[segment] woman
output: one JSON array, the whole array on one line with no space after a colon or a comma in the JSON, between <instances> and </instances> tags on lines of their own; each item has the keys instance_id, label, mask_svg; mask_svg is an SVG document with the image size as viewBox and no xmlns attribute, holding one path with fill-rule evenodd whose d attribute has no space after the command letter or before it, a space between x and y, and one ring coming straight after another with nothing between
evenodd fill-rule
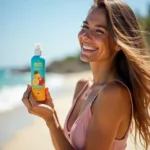
<instances>
[{"instance_id":1,"label":"woman","mask_svg":"<svg viewBox=\"0 0 150 150\"><path fill-rule=\"evenodd\" d=\"M77 84L74 96L73 104L66 119L64 129L62 129L57 116L52 99L47 89L46 94L47 98L45 104L40 104L33 99L30 86L28 86L27 90L24 94L22 101L28 109L29 113L37 115L44 119L48 127L56 150L125 150L127 138L132 125L134 125L135 131L135 140L139 132L141 142L146 150L150 140L150 133L149 129L150 121L150 117L148 111L150 92L150 88L149 84L150 80L149 55L135 15L129 6L120 0L95 0L83 24L82 28L78 36L81 49L81 55L80 57L82 61L90 63L90 65L93 76L93 80L80 80Z\"/></svg>"}]
</instances>

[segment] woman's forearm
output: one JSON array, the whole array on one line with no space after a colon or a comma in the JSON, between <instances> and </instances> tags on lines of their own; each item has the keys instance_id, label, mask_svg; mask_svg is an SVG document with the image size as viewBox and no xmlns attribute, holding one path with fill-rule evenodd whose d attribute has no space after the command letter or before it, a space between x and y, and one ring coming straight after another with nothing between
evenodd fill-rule
<instances>
[{"instance_id":1,"label":"woman's forearm","mask_svg":"<svg viewBox=\"0 0 150 150\"><path fill-rule=\"evenodd\" d=\"M59 150L59 148L57 144L51 131L50 132L50 133L53 145L55 149L55 150ZM59 123L58 118L56 111L54 109L54 115L56 119L57 123ZM60 125L61 124L59 124L59 125Z\"/></svg>"},{"instance_id":2,"label":"woman's forearm","mask_svg":"<svg viewBox=\"0 0 150 150\"><path fill-rule=\"evenodd\" d=\"M55 149L55 150L59 150L59 148L54 138L52 133L50 132L53 145Z\"/></svg>"},{"instance_id":3,"label":"woman's forearm","mask_svg":"<svg viewBox=\"0 0 150 150\"><path fill-rule=\"evenodd\" d=\"M73 147L66 138L61 127L59 122L58 121L58 117L57 120L55 115L54 114L53 121L47 121L47 125L50 131L50 132L54 146L56 150L75 150Z\"/></svg>"}]
</instances>

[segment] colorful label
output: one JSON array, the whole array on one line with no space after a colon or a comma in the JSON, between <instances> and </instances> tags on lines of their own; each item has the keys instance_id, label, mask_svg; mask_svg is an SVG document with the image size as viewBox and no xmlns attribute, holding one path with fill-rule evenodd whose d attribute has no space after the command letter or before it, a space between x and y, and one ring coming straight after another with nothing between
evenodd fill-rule
<instances>
[{"instance_id":1,"label":"colorful label","mask_svg":"<svg viewBox=\"0 0 150 150\"><path fill-rule=\"evenodd\" d=\"M32 67L32 87L35 88L43 88L44 85L45 87L45 67L43 63L44 62L33 62Z\"/></svg>"},{"instance_id":2,"label":"colorful label","mask_svg":"<svg viewBox=\"0 0 150 150\"><path fill-rule=\"evenodd\" d=\"M31 60L31 77L32 93L34 98L38 101L44 101L46 97L45 92L45 60L39 56L33 56Z\"/></svg>"}]
</instances>

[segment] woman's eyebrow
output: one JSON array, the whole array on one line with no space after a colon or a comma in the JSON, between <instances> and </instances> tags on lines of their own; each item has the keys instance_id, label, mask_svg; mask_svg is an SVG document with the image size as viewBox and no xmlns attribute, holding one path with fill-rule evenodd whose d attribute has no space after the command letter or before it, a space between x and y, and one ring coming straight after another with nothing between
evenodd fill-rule
<instances>
[{"instance_id":1,"label":"woman's eyebrow","mask_svg":"<svg viewBox=\"0 0 150 150\"><path fill-rule=\"evenodd\" d=\"M106 26L102 25L98 24L100 25L95 25L96 27L103 28L106 30L108 30L108 28ZM87 21L83 21L83 23L88 25L89 23Z\"/></svg>"}]
</instances>

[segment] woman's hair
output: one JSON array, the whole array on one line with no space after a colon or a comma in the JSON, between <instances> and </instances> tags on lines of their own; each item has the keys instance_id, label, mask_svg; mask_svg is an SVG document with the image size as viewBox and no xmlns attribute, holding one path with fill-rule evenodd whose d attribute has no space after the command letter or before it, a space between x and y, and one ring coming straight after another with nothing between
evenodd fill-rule
<instances>
[{"instance_id":1,"label":"woman's hair","mask_svg":"<svg viewBox=\"0 0 150 150\"><path fill-rule=\"evenodd\" d=\"M133 99L134 117L133 124L135 128L135 144L138 134L141 143L146 150L150 141L150 130L149 132L150 120L149 110L150 96L150 56L148 51L148 47L145 42L145 39L143 35L135 15L131 8L121 0L95 0L93 5L91 9L95 7L98 8L104 8L106 11L108 26L109 33L116 43L120 46L121 50L117 54L115 58L116 68L118 74L129 88L131 91Z\"/></svg>"}]
</instances>

